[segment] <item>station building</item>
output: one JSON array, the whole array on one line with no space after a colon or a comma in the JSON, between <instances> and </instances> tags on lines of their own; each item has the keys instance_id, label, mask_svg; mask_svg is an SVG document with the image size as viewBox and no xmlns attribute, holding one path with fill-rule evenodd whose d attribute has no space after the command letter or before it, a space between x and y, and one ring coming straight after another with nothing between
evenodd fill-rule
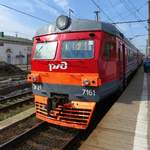
<instances>
[{"instance_id":1,"label":"station building","mask_svg":"<svg viewBox=\"0 0 150 150\"><path fill-rule=\"evenodd\" d=\"M32 45L32 40L27 39L13 36L8 36L4 35L4 32L0 32L0 61L4 61L9 64L19 65L30 64L30 60Z\"/></svg>"}]
</instances>

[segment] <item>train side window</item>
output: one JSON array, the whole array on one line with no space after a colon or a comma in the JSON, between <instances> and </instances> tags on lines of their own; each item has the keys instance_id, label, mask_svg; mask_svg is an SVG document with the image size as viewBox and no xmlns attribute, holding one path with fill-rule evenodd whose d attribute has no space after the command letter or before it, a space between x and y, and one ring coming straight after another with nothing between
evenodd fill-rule
<instances>
[{"instance_id":1,"label":"train side window","mask_svg":"<svg viewBox=\"0 0 150 150\"><path fill-rule=\"evenodd\" d=\"M111 54L112 44L110 43L106 43L104 47L104 56L106 60L110 60L111 56Z\"/></svg>"},{"instance_id":2,"label":"train side window","mask_svg":"<svg viewBox=\"0 0 150 150\"><path fill-rule=\"evenodd\" d=\"M121 43L119 41L118 46L118 60L120 63L121 59Z\"/></svg>"},{"instance_id":3,"label":"train side window","mask_svg":"<svg viewBox=\"0 0 150 150\"><path fill-rule=\"evenodd\" d=\"M120 61L121 60L120 55L120 46L118 49L118 60Z\"/></svg>"},{"instance_id":4,"label":"train side window","mask_svg":"<svg viewBox=\"0 0 150 150\"><path fill-rule=\"evenodd\" d=\"M128 62L132 61L133 59L134 61L134 55L135 55L132 49L128 49Z\"/></svg>"}]
</instances>

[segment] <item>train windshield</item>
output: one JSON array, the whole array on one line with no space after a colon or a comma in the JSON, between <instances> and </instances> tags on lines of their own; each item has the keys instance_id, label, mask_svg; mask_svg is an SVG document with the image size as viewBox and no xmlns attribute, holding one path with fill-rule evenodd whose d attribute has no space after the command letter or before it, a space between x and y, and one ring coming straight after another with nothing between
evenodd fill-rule
<instances>
[{"instance_id":1,"label":"train windshield","mask_svg":"<svg viewBox=\"0 0 150 150\"><path fill-rule=\"evenodd\" d=\"M57 42L56 41L52 42L38 43L36 44L36 48L35 49L33 58L36 59L54 59L57 47Z\"/></svg>"},{"instance_id":2,"label":"train windshield","mask_svg":"<svg viewBox=\"0 0 150 150\"><path fill-rule=\"evenodd\" d=\"M70 58L79 59L84 59L93 58L94 54L94 41L92 40L74 40L70 41L63 41L62 46L62 58L66 59Z\"/></svg>"}]
</instances>

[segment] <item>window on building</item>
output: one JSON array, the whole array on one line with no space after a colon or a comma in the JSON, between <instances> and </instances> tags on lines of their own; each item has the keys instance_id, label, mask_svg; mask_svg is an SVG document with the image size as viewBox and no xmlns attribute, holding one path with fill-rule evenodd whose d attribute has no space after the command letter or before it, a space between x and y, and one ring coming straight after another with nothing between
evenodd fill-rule
<instances>
[{"instance_id":1,"label":"window on building","mask_svg":"<svg viewBox=\"0 0 150 150\"><path fill-rule=\"evenodd\" d=\"M7 54L7 63L10 64L11 64L11 54Z\"/></svg>"},{"instance_id":2,"label":"window on building","mask_svg":"<svg viewBox=\"0 0 150 150\"><path fill-rule=\"evenodd\" d=\"M6 51L6 53L12 53L11 49L9 47Z\"/></svg>"},{"instance_id":3,"label":"window on building","mask_svg":"<svg viewBox=\"0 0 150 150\"><path fill-rule=\"evenodd\" d=\"M23 55L21 51L20 50L18 55L16 55L16 60L17 64L24 64L24 60L25 56Z\"/></svg>"},{"instance_id":4,"label":"window on building","mask_svg":"<svg viewBox=\"0 0 150 150\"><path fill-rule=\"evenodd\" d=\"M4 43L2 42L0 42L0 46L4 46Z\"/></svg>"},{"instance_id":5,"label":"window on building","mask_svg":"<svg viewBox=\"0 0 150 150\"><path fill-rule=\"evenodd\" d=\"M12 62L12 58L11 54L12 56L12 52L10 48L9 48L7 49L6 50L6 54L7 60L6 60L8 64L11 64Z\"/></svg>"}]
</instances>

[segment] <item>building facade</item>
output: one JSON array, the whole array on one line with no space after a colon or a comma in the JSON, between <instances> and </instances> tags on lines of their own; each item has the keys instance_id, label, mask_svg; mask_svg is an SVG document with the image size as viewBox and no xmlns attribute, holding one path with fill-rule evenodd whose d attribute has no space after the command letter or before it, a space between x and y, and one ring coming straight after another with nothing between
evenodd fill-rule
<instances>
[{"instance_id":1,"label":"building facade","mask_svg":"<svg viewBox=\"0 0 150 150\"><path fill-rule=\"evenodd\" d=\"M32 40L16 37L10 36L6 36L2 33L0 36L0 61L5 61L6 63L13 64L17 65L30 64L30 60L32 45Z\"/></svg>"}]
</instances>

